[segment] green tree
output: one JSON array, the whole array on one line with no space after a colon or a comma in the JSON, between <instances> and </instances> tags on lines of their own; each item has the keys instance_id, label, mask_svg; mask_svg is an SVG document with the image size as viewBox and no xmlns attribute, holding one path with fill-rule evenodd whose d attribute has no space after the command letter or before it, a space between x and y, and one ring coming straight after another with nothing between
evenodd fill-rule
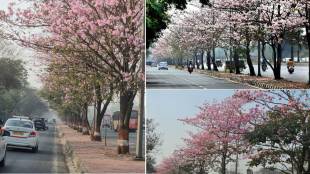
<instances>
[{"instance_id":1,"label":"green tree","mask_svg":"<svg viewBox=\"0 0 310 174\"><path fill-rule=\"evenodd\" d=\"M310 125L308 121L310 112L307 110L300 110L291 112L284 117L282 116L281 112L275 110L268 113L269 120L265 123L261 125L256 126L254 130L247 134L246 137L252 145L258 146L257 153L250 163L251 166L256 166L261 165L267 168L275 169L275 164L280 164L288 168L285 169L280 169L284 173L290 173L290 171L295 170L299 174L310 173L310 168L309 159L310 135L309 131L310 129ZM287 164L291 164L294 168L290 169ZM308 164L308 169L304 168L304 164Z\"/></svg>"},{"instance_id":2,"label":"green tree","mask_svg":"<svg viewBox=\"0 0 310 174\"><path fill-rule=\"evenodd\" d=\"M146 44L147 48L151 45L153 41L157 38L161 30L166 28L168 23L169 23L169 17L167 14L167 12L171 6L175 6L178 9L185 9L187 4L190 0L147 0L146 3ZM200 0L201 4L204 5L210 5L208 0Z\"/></svg>"},{"instance_id":3,"label":"green tree","mask_svg":"<svg viewBox=\"0 0 310 174\"><path fill-rule=\"evenodd\" d=\"M9 90L10 89L21 89L21 88L26 86L27 82L26 80L27 78L27 72L24 66L24 63L20 60L16 60L8 58L1 58L0 61L0 90L3 89Z\"/></svg>"}]
</instances>

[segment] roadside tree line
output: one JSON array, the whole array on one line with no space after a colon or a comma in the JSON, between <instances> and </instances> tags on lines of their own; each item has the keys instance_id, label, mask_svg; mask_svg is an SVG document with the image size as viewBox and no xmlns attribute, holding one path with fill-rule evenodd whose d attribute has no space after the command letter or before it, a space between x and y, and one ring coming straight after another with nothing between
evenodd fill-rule
<instances>
[{"instance_id":1,"label":"roadside tree line","mask_svg":"<svg viewBox=\"0 0 310 174\"><path fill-rule=\"evenodd\" d=\"M250 53L252 48L257 46L258 53L257 58L258 65L261 65L261 60L266 61L267 65L272 69L275 79L281 79L281 65L283 57L282 55L283 49L285 43L295 43L307 45L309 55L310 41L310 35L309 31L310 23L309 1L305 0L300 1L288 0L290 1L254 0L241 1L225 0L216 0L208 2L210 4L201 6L198 2L193 3L184 10L172 10L172 19L166 30L163 30L157 41L152 45L151 50L154 57L161 59L174 58L179 66L189 57L194 57L194 64L203 64L204 53L206 52L207 68L210 71L213 63L213 70L217 71L215 60L215 48L222 48L228 60L236 66L230 66L230 72L240 73L240 57L246 60L249 70L251 76L261 76L260 69L255 73ZM272 51L270 55L266 52L267 48ZM309 78L310 76L310 62L309 64Z\"/></svg>"},{"instance_id":2,"label":"roadside tree line","mask_svg":"<svg viewBox=\"0 0 310 174\"><path fill-rule=\"evenodd\" d=\"M142 70L141 61L144 55L143 18L143 1L139 0L109 1L81 0L73 1L69 0L59 1L47 0L49 1L38 1L32 0L27 2L21 7L17 4L11 3L6 11L1 12L1 22L3 30L2 37L13 40L22 45L34 49L41 59L41 63L48 68L42 78L44 83L44 94L56 107L60 111L72 122L80 119L85 130L86 126L86 106L93 103L97 111L95 128L90 132L93 140L101 140L100 131L100 125L107 108L113 97L118 97L120 102L120 115L118 134L118 153L129 153L128 136L129 131L128 128L134 99L139 89L143 88L141 81L144 81L144 76Z\"/></svg>"},{"instance_id":3,"label":"roadside tree line","mask_svg":"<svg viewBox=\"0 0 310 174\"><path fill-rule=\"evenodd\" d=\"M41 99L38 95L36 90L29 87L27 80L28 74L23 61L19 59L19 52L15 45L8 41L0 40L0 120L4 123L6 120L14 115L33 116L39 116L47 110L47 106L43 103Z\"/></svg>"},{"instance_id":4,"label":"roadside tree line","mask_svg":"<svg viewBox=\"0 0 310 174\"><path fill-rule=\"evenodd\" d=\"M310 111L310 92L306 90L254 91L245 90L236 92L231 96L221 101L217 101L203 104L200 108L200 112L194 117L179 120L185 124L193 126L197 131L190 132L188 138L184 138L184 146L174 151L172 155L161 162L157 167L157 173L163 173L167 174L178 173L204 173L219 172L223 174L240 171L238 164L240 160L246 160L250 171L252 167L258 167L269 169L274 172L293 174L291 173L302 174L309 173L310 169ZM235 167L234 171L228 171L227 167L229 163L235 163Z\"/></svg>"}]
</instances>

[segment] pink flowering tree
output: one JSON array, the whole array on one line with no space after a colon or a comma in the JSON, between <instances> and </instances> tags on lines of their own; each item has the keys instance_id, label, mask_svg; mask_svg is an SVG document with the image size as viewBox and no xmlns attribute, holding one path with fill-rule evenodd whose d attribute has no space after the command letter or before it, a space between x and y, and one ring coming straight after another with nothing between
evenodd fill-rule
<instances>
[{"instance_id":1,"label":"pink flowering tree","mask_svg":"<svg viewBox=\"0 0 310 174\"><path fill-rule=\"evenodd\" d=\"M27 1L30 6L19 10L18 5L12 4L2 18L2 22L9 30L6 31L4 36L20 42L25 46L30 47L39 52L49 55L60 55L61 61L66 61L68 65L74 61L74 65L80 63L87 66L87 68L100 73L100 77L104 77L109 80L115 83L113 91L120 96L120 110L121 114L119 132L119 153L128 153L129 149L128 142L128 128L133 102L137 92L140 87L140 81L144 78L140 62L143 57L144 42L143 31L143 1L139 0L130 0L120 1L110 0L106 1L90 0L74 0L56 1L52 0L46 1L33 1ZM109 88L109 85L102 88Z\"/></svg>"},{"instance_id":2,"label":"pink flowering tree","mask_svg":"<svg viewBox=\"0 0 310 174\"><path fill-rule=\"evenodd\" d=\"M242 154L248 152L250 149L249 143L244 139L244 135L248 132L254 129L253 124L256 120L263 118L263 110L256 107L249 107L247 105L250 100L246 98L233 97L229 97L220 102L205 103L204 105L200 107L200 112L193 118L182 119L181 121L185 123L193 126L197 129L197 133L190 133L188 138L184 138L185 146L175 151L172 156L162 161L156 170L160 173L177 173L176 171L190 172L194 171L198 173L207 173L212 170L217 170L219 167L222 174L226 174L226 167L229 162L238 160L238 154Z\"/></svg>"}]
</instances>

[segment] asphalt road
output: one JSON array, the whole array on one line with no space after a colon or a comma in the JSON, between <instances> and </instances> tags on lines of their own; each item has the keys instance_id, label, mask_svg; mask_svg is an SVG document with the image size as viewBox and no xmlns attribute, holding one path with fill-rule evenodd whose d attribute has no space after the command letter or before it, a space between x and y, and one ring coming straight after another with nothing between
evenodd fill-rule
<instances>
[{"instance_id":1,"label":"asphalt road","mask_svg":"<svg viewBox=\"0 0 310 174\"><path fill-rule=\"evenodd\" d=\"M146 87L152 89L244 89L253 88L245 84L236 83L226 80L209 77L198 73L194 73L190 74L186 71L182 71L170 66L168 70L158 70L157 67L146 67Z\"/></svg>"},{"instance_id":2,"label":"asphalt road","mask_svg":"<svg viewBox=\"0 0 310 174\"><path fill-rule=\"evenodd\" d=\"M58 140L56 131L54 126L49 125L49 130L45 131L40 131L39 146L39 150L37 153L33 153L28 149L12 149L10 148L7 152L6 165L4 168L0 168L0 173L68 173L69 171L66 165L63 153L62 152L62 147Z\"/></svg>"}]
</instances>

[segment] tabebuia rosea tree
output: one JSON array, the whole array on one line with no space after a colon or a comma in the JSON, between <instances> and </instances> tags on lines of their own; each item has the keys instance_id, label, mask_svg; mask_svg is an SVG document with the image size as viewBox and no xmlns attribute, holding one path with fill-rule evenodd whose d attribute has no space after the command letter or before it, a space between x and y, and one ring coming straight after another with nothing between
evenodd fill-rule
<instances>
[{"instance_id":1,"label":"tabebuia rosea tree","mask_svg":"<svg viewBox=\"0 0 310 174\"><path fill-rule=\"evenodd\" d=\"M179 45L186 45L183 51L193 52L197 52L197 48L208 51L211 44L213 52L212 58L215 58L214 47L223 48L226 56L227 57L226 49L229 49L229 58L237 74L241 73L240 62L242 58L246 60L248 65L250 75L255 77L256 73L252 62L254 57L251 48L258 46L257 42L262 43L262 48L259 49L260 54L273 71L274 79L278 80L281 79L281 65L283 57L283 49L285 44L292 39L298 40L300 36L301 31L305 31L306 38L309 46L309 2L305 1L287 0L288 1L276 0L215 0L210 2L208 6L202 6L197 1L189 3L186 8L181 12L177 10L171 11L172 15L171 22L167 28L173 33L183 33L186 39L180 40ZM161 38L168 33L164 31L160 36L157 42L162 42ZM155 42L152 47L158 52L160 50ZM234 70L229 66L230 72ZM258 59L259 64L262 59ZM210 56L206 56L208 60ZM208 69L211 69L209 65Z\"/></svg>"},{"instance_id":2,"label":"tabebuia rosea tree","mask_svg":"<svg viewBox=\"0 0 310 174\"><path fill-rule=\"evenodd\" d=\"M178 173L193 171L196 173L206 173L218 171L222 174L228 173L227 167L229 163L238 163L238 160L247 160L247 167L262 167L274 171L279 171L283 173L294 173L303 174L308 173L310 169L309 163L310 145L309 147L310 123L310 90L271 90L267 91L253 90L241 90L235 92L233 95L219 102L214 102L206 103L200 107L200 112L194 117L180 120L185 123L193 126L195 131L191 132L188 137L184 139L184 145L159 164L157 170L158 173ZM234 170L238 172L238 165L236 165Z\"/></svg>"},{"instance_id":3,"label":"tabebuia rosea tree","mask_svg":"<svg viewBox=\"0 0 310 174\"><path fill-rule=\"evenodd\" d=\"M114 96L119 96L120 104L120 117L118 133L118 153L129 153L128 135L129 131L129 122L133 105L133 101L140 87L139 83L144 77L140 63L144 54L144 33L143 18L144 12L143 8L144 2L141 0L124 0L120 1L114 0L67 0L61 1L51 0L43 1L31 0L29 1L18 1L18 3L11 3L7 11L1 13L1 23L5 29L1 36L20 42L23 46L30 47L40 53L45 55L47 62L51 59L58 59L65 62L69 67L85 67L85 71L99 74L97 81L110 81L114 85L108 85L100 86L92 84L94 92L113 91ZM106 95L101 100L108 99ZM96 136L100 136L100 134L95 132ZM100 103L96 108L101 108ZM20 3L24 3L21 7Z\"/></svg>"}]
</instances>

